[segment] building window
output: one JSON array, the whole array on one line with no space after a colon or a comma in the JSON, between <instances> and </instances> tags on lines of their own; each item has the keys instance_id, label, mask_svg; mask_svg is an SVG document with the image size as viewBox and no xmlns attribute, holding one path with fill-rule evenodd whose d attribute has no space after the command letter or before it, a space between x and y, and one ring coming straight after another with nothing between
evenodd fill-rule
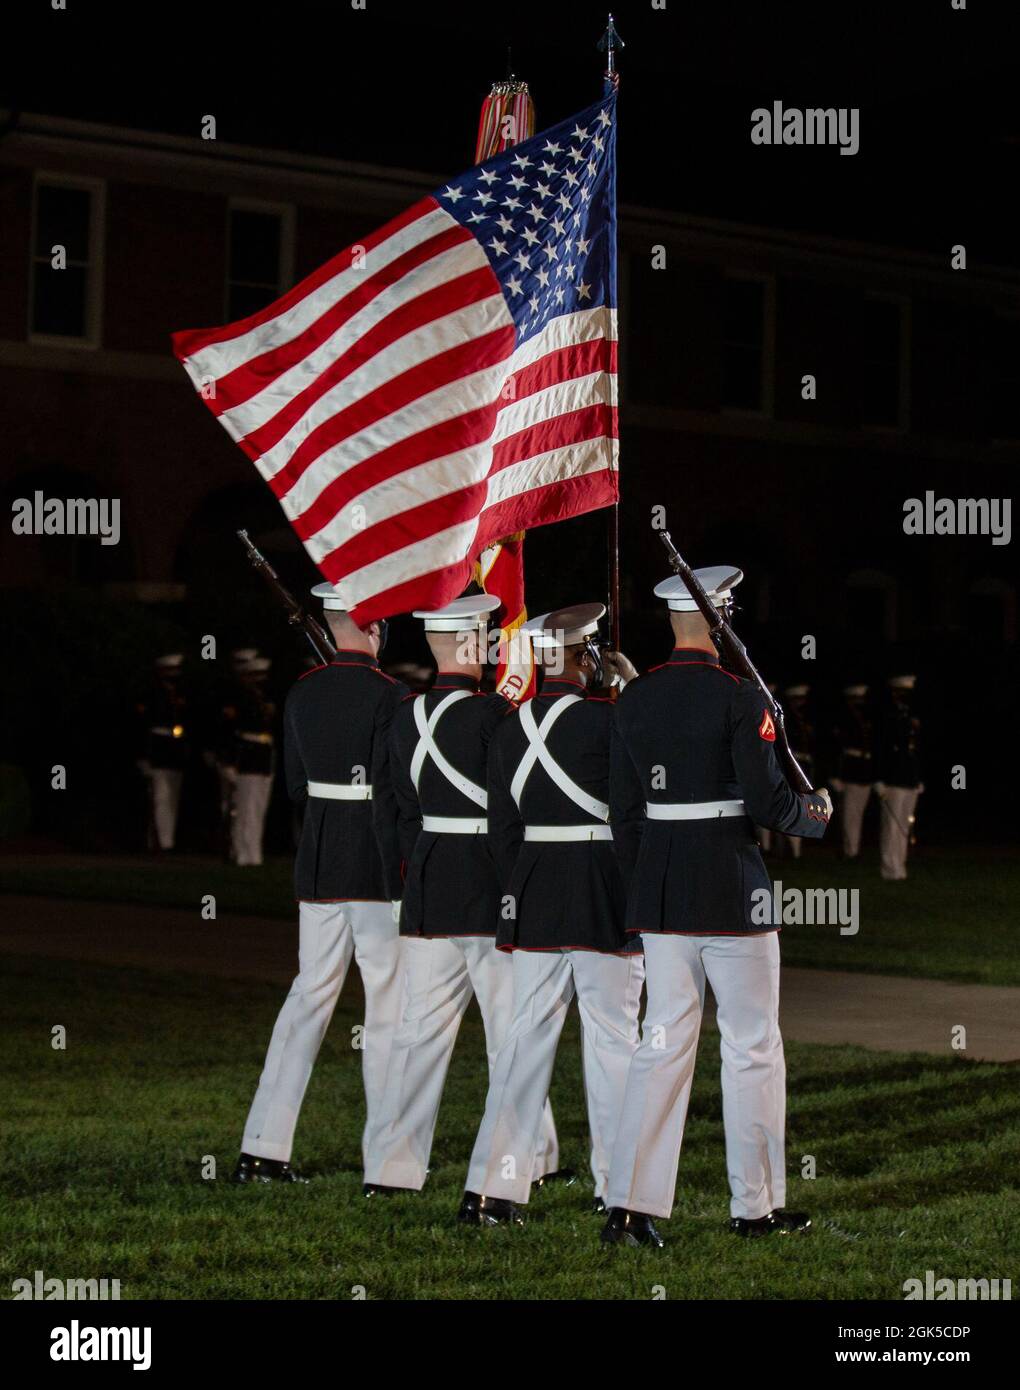
<instances>
[{"instance_id":1,"label":"building window","mask_svg":"<svg viewBox=\"0 0 1020 1390\"><path fill-rule=\"evenodd\" d=\"M860 421L865 427L906 430L908 421L909 343L909 308L907 300L869 296L864 303L862 329L862 368Z\"/></svg>"},{"instance_id":2,"label":"building window","mask_svg":"<svg viewBox=\"0 0 1020 1390\"><path fill-rule=\"evenodd\" d=\"M100 303L103 197L103 186L97 182L38 175L34 185L29 337L33 341L97 347L100 336Z\"/></svg>"},{"instance_id":3,"label":"building window","mask_svg":"<svg viewBox=\"0 0 1020 1390\"><path fill-rule=\"evenodd\" d=\"M773 285L769 279L732 274L725 277L723 284L722 405L724 409L764 413L771 410L771 349L773 306Z\"/></svg>"},{"instance_id":4,"label":"building window","mask_svg":"<svg viewBox=\"0 0 1020 1390\"><path fill-rule=\"evenodd\" d=\"M293 208L286 206L233 201L229 209L228 225L227 318L231 321L248 317L274 301L290 286L292 275L293 245Z\"/></svg>"},{"instance_id":5,"label":"building window","mask_svg":"<svg viewBox=\"0 0 1020 1390\"><path fill-rule=\"evenodd\" d=\"M995 440L1014 441L1020 438L1020 393L1017 388L1020 381L1020 318L1003 314L994 314L987 327L985 380L987 384L987 415L990 437Z\"/></svg>"}]
</instances>

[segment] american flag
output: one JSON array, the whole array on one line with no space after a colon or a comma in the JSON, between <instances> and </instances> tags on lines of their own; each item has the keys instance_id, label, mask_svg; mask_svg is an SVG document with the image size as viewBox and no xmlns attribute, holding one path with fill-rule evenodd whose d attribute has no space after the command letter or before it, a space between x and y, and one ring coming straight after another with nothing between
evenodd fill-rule
<instances>
[{"instance_id":1,"label":"american flag","mask_svg":"<svg viewBox=\"0 0 1020 1390\"><path fill-rule=\"evenodd\" d=\"M471 169L333 259L267 308L228 327L175 333L174 349L206 403L262 474L323 576L338 585L359 623L418 607L442 606L461 593L482 550L505 535L611 504L618 498L616 397L615 94Z\"/></svg>"}]
</instances>

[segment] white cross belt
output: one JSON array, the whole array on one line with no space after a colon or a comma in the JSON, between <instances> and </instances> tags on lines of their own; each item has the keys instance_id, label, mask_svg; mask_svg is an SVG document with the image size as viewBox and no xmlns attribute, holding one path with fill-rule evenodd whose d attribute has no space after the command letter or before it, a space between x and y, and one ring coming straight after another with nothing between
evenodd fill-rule
<instances>
[{"instance_id":1,"label":"white cross belt","mask_svg":"<svg viewBox=\"0 0 1020 1390\"><path fill-rule=\"evenodd\" d=\"M349 801L359 801L372 799L372 784L351 784L309 781L307 785L308 795L311 797Z\"/></svg>"},{"instance_id":2,"label":"white cross belt","mask_svg":"<svg viewBox=\"0 0 1020 1390\"><path fill-rule=\"evenodd\" d=\"M552 825L525 825L524 834L525 841L554 842L581 841L611 841L613 837L611 828L606 824L593 825L556 826Z\"/></svg>"},{"instance_id":3,"label":"white cross belt","mask_svg":"<svg viewBox=\"0 0 1020 1390\"><path fill-rule=\"evenodd\" d=\"M646 803L647 819L676 821L685 820L702 820L746 815L745 807L742 800L729 800L698 803Z\"/></svg>"}]
</instances>

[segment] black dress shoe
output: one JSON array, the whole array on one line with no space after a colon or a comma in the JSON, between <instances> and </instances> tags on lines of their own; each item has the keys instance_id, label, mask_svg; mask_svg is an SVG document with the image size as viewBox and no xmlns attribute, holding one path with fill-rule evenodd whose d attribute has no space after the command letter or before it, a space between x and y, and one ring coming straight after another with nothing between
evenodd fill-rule
<instances>
[{"instance_id":1,"label":"black dress shoe","mask_svg":"<svg viewBox=\"0 0 1020 1390\"><path fill-rule=\"evenodd\" d=\"M376 1183L367 1183L363 1183L363 1195L367 1197L374 1197L378 1196L385 1197L406 1194L418 1195L418 1190L405 1187L393 1186Z\"/></svg>"},{"instance_id":2,"label":"black dress shoe","mask_svg":"<svg viewBox=\"0 0 1020 1390\"><path fill-rule=\"evenodd\" d=\"M740 1218L732 1218L729 1223L729 1229L731 1233L747 1238L757 1238L773 1234L786 1234L805 1231L811 1227L811 1221L807 1214L788 1212L779 1208L761 1218L754 1219Z\"/></svg>"},{"instance_id":3,"label":"black dress shoe","mask_svg":"<svg viewBox=\"0 0 1020 1390\"><path fill-rule=\"evenodd\" d=\"M507 1199L495 1198L484 1195L466 1191L457 1214L457 1221L464 1224L487 1226L494 1226L504 1224L523 1226L524 1220L516 1204Z\"/></svg>"},{"instance_id":4,"label":"black dress shoe","mask_svg":"<svg viewBox=\"0 0 1020 1390\"><path fill-rule=\"evenodd\" d=\"M306 1185L311 1181L292 1168L289 1162L266 1159L243 1153L242 1152L230 1180L235 1184L280 1182Z\"/></svg>"},{"instance_id":5,"label":"black dress shoe","mask_svg":"<svg viewBox=\"0 0 1020 1390\"><path fill-rule=\"evenodd\" d=\"M577 1179L577 1171L571 1168L565 1167L543 1175L532 1182L532 1187L540 1189L550 1184L561 1183L566 1186L573 1184Z\"/></svg>"},{"instance_id":6,"label":"black dress shoe","mask_svg":"<svg viewBox=\"0 0 1020 1390\"><path fill-rule=\"evenodd\" d=\"M605 1244L620 1244L632 1246L645 1245L662 1248L665 1243L655 1226L652 1217L647 1214L633 1211L623 1208L610 1208L607 1223L601 1233L601 1241Z\"/></svg>"},{"instance_id":7,"label":"black dress shoe","mask_svg":"<svg viewBox=\"0 0 1020 1390\"><path fill-rule=\"evenodd\" d=\"M592 1209L592 1214L599 1215L605 1214L607 1210L604 1200L600 1197L596 1197L593 1202Z\"/></svg>"}]
</instances>

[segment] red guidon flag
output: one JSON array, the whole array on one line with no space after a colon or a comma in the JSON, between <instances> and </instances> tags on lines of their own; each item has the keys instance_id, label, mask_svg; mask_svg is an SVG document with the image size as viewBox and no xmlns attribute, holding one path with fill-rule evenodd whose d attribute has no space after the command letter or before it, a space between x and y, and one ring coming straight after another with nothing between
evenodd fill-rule
<instances>
[{"instance_id":1,"label":"red guidon flag","mask_svg":"<svg viewBox=\"0 0 1020 1390\"><path fill-rule=\"evenodd\" d=\"M173 348L205 402L260 471L324 578L339 585L358 623L419 607L439 607L461 594L481 553L500 537L614 503L617 487L615 200L615 95L586 111L483 162L337 256L269 307L225 328L176 332Z\"/></svg>"}]
</instances>

